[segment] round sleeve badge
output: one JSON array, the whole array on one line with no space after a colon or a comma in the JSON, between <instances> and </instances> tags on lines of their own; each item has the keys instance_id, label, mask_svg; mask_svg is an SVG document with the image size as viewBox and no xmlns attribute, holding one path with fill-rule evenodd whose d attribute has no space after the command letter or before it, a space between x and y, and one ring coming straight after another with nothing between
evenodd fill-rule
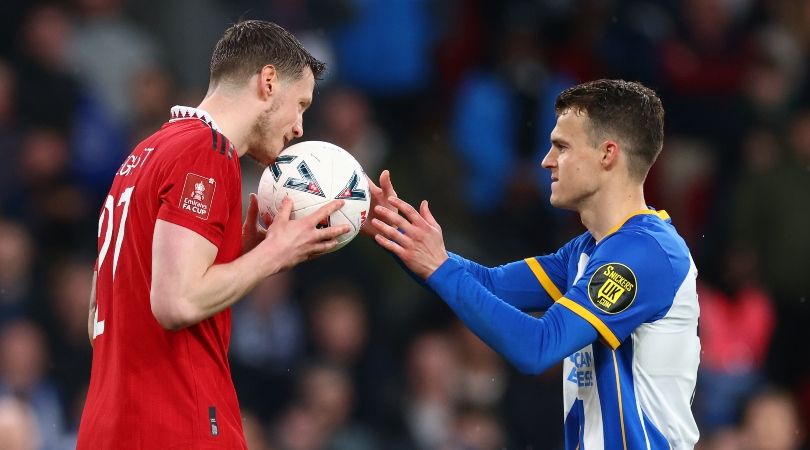
<instances>
[{"instance_id":1,"label":"round sleeve badge","mask_svg":"<svg viewBox=\"0 0 810 450\"><path fill-rule=\"evenodd\" d=\"M591 277L588 286L589 299L599 309L609 314L620 313L629 307L635 299L637 290L637 283L636 276L630 268L620 263L607 263L598 268Z\"/></svg>"}]
</instances>

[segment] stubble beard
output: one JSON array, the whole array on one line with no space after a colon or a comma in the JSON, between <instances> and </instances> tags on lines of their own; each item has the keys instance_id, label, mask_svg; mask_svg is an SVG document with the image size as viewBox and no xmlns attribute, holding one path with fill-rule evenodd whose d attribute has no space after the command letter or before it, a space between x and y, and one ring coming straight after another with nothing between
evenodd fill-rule
<instances>
[{"instance_id":1,"label":"stubble beard","mask_svg":"<svg viewBox=\"0 0 810 450\"><path fill-rule=\"evenodd\" d=\"M272 148L274 144L270 125L272 113L277 109L274 105L261 113L252 126L248 143L248 147L247 154L257 161L263 164L270 164L275 158L281 150Z\"/></svg>"}]
</instances>

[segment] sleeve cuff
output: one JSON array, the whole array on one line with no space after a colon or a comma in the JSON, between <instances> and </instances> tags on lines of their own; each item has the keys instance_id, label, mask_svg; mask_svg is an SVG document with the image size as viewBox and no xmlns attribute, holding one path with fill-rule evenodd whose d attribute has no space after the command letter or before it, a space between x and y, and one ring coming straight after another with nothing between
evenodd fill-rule
<instances>
[{"instance_id":1,"label":"sleeve cuff","mask_svg":"<svg viewBox=\"0 0 810 450\"><path fill-rule=\"evenodd\" d=\"M448 278L450 278L455 271L459 269L464 270L463 266L451 256L434 271L425 281L428 286L436 292L441 286L446 285Z\"/></svg>"}]
</instances>

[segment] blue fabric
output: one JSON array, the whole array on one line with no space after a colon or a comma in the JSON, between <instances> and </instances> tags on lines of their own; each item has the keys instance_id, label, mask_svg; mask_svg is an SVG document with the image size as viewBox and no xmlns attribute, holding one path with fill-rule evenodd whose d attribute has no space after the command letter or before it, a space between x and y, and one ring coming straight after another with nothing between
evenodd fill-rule
<instances>
[{"instance_id":1,"label":"blue fabric","mask_svg":"<svg viewBox=\"0 0 810 450\"><path fill-rule=\"evenodd\" d=\"M453 253L449 253L450 257L464 266L466 270L490 292L504 302L522 311L545 311L553 304L553 300L547 295L542 287L538 282L525 261L518 261L492 268L486 267Z\"/></svg>"},{"instance_id":2,"label":"blue fabric","mask_svg":"<svg viewBox=\"0 0 810 450\"><path fill-rule=\"evenodd\" d=\"M489 291L455 259L449 258L427 279L427 283L475 334L524 373L537 374L598 338L596 330L585 320L563 307L555 304L539 319L522 312L498 298Z\"/></svg>"},{"instance_id":3,"label":"blue fabric","mask_svg":"<svg viewBox=\"0 0 810 450\"><path fill-rule=\"evenodd\" d=\"M671 306L676 291L685 277L690 265L689 253L677 250L685 247L681 239L666 231L672 226L654 216L649 215L634 218L617 232L608 236L595 245L582 277L565 292L565 296L591 312L609 328L621 343L641 324L657 320L664 316ZM596 304L598 300L593 292L588 292L591 281L610 266L618 267L622 265L629 269L635 278L634 292L627 292L635 299L624 309L606 312Z\"/></svg>"}]
</instances>

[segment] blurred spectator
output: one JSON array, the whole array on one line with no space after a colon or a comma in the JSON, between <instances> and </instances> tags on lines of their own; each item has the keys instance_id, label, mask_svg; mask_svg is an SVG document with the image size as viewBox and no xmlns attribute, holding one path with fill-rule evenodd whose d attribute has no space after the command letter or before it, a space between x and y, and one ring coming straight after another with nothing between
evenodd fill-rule
<instances>
[{"instance_id":1,"label":"blurred spectator","mask_svg":"<svg viewBox=\"0 0 810 450\"><path fill-rule=\"evenodd\" d=\"M160 128L162 124L168 121L169 112L177 97L174 93L174 84L169 74L158 65L142 69L135 77L132 83L133 113L130 141L133 145L145 138L154 130Z\"/></svg>"},{"instance_id":2,"label":"blurred spectator","mask_svg":"<svg viewBox=\"0 0 810 450\"><path fill-rule=\"evenodd\" d=\"M346 2L350 9L343 23L336 26L333 33L342 81L375 96L386 97L401 97L418 92L426 87L431 78L430 65L430 49L435 37L432 19L432 5L430 0L369 0L361 2ZM374 70L367 69L374 66Z\"/></svg>"},{"instance_id":3,"label":"blurred spectator","mask_svg":"<svg viewBox=\"0 0 810 450\"><path fill-rule=\"evenodd\" d=\"M21 224L0 219L0 325L12 319L17 318L30 311L33 302L34 292L34 276L32 270L35 253L35 248L29 233Z\"/></svg>"},{"instance_id":4,"label":"blurred spectator","mask_svg":"<svg viewBox=\"0 0 810 450\"><path fill-rule=\"evenodd\" d=\"M783 391L773 390L767 390L753 396L744 411L741 427L742 450L797 450L802 448L805 438L805 432L801 425L795 403L789 394Z\"/></svg>"},{"instance_id":5,"label":"blurred spectator","mask_svg":"<svg viewBox=\"0 0 810 450\"><path fill-rule=\"evenodd\" d=\"M742 88L752 115L751 122L771 127L779 125L789 118L799 98L804 67L801 50L794 37L783 29L776 26L762 28L755 37L756 51Z\"/></svg>"},{"instance_id":6,"label":"blurred spectator","mask_svg":"<svg viewBox=\"0 0 810 450\"><path fill-rule=\"evenodd\" d=\"M719 162L718 181L725 182L737 167L737 158L732 150L738 147L738 132L745 119L744 111L739 104L739 95L754 54L753 36L752 29L746 26L747 13L743 11L734 11L732 3L724 0L685 0L679 2L678 33L663 41L660 49L661 93L667 112L667 130L705 139L717 150Z\"/></svg>"},{"instance_id":7,"label":"blurred spectator","mask_svg":"<svg viewBox=\"0 0 810 450\"><path fill-rule=\"evenodd\" d=\"M56 387L46 374L49 356L44 335L39 326L26 320L18 320L7 324L0 333L0 395L13 395L23 399L30 404L36 418L37 427L42 438L42 448L46 450L57 449L61 442L64 423L62 407Z\"/></svg>"},{"instance_id":8,"label":"blurred spectator","mask_svg":"<svg viewBox=\"0 0 810 450\"><path fill-rule=\"evenodd\" d=\"M5 161L0 167L0 214L2 214L7 194L18 181L18 177L14 170L18 156L17 150L19 146L20 134L18 119L17 94L17 83L13 68L8 62L0 57L0 160Z\"/></svg>"},{"instance_id":9,"label":"blurred spectator","mask_svg":"<svg viewBox=\"0 0 810 450\"><path fill-rule=\"evenodd\" d=\"M317 363L305 368L300 377L298 392L301 404L306 408L314 412L314 419L316 423L324 432L328 443L323 448L327 450L373 450L380 448L373 433L365 424L352 420L352 414L355 404L355 388L347 372L335 365Z\"/></svg>"},{"instance_id":10,"label":"blurred spectator","mask_svg":"<svg viewBox=\"0 0 810 450\"><path fill-rule=\"evenodd\" d=\"M233 324L231 349L234 380L244 405L255 412L260 419L265 419L278 412L282 405L288 401L292 385L292 372L303 352L303 319L292 292L293 276L291 272L283 272L261 281L247 297L236 305L233 311Z\"/></svg>"},{"instance_id":11,"label":"blurred spectator","mask_svg":"<svg viewBox=\"0 0 810 450\"><path fill-rule=\"evenodd\" d=\"M123 124L132 117L133 90L131 88L136 77L144 70L155 65L158 60L158 48L152 37L139 28L123 15L123 0L73 0L79 17L72 39L68 40L67 56L78 77L82 80L85 86L94 92L102 102L103 110L114 117L116 123Z\"/></svg>"},{"instance_id":12,"label":"blurred spectator","mask_svg":"<svg viewBox=\"0 0 810 450\"><path fill-rule=\"evenodd\" d=\"M429 332L417 336L408 350L408 365L407 369L408 381L403 410L405 423L411 439L417 449L439 449L451 442L452 428L455 421L456 402L458 397L459 375L459 355L453 341L446 333Z\"/></svg>"},{"instance_id":13,"label":"blurred spectator","mask_svg":"<svg viewBox=\"0 0 810 450\"><path fill-rule=\"evenodd\" d=\"M459 412L453 427L453 443L443 448L443 450L500 450L506 448L505 433L496 416L484 409L466 408Z\"/></svg>"},{"instance_id":14,"label":"blurred spectator","mask_svg":"<svg viewBox=\"0 0 810 450\"><path fill-rule=\"evenodd\" d=\"M17 218L27 225L34 239L48 257L57 252L75 248L79 245L95 242L94 214L98 204L91 204L85 193L72 181L72 173L69 167L70 155L65 134L57 129L49 128L32 128L24 135L20 151L20 160L17 168L21 181L12 191L5 209L10 216Z\"/></svg>"},{"instance_id":15,"label":"blurred spectator","mask_svg":"<svg viewBox=\"0 0 810 450\"><path fill-rule=\"evenodd\" d=\"M292 404L283 413L275 426L272 440L272 448L280 450L323 450L327 441L327 432L319 423L316 412L299 404Z\"/></svg>"},{"instance_id":16,"label":"blurred spectator","mask_svg":"<svg viewBox=\"0 0 810 450\"><path fill-rule=\"evenodd\" d=\"M506 15L509 19L489 56L491 64L471 71L463 78L456 97L451 119L453 148L458 154L462 175L462 201L473 214L480 231L479 240L494 264L521 251L524 255L527 248L542 249L550 247L554 235L536 232L537 228L554 228L547 200L548 172L541 169L539 163L549 146L548 136L555 123L554 97L570 83L567 78L554 71L546 64L543 44L537 33L536 17L517 7L515 13ZM496 244L485 237L498 233L502 226L518 231L508 236L501 235Z\"/></svg>"},{"instance_id":17,"label":"blurred spectator","mask_svg":"<svg viewBox=\"0 0 810 450\"><path fill-rule=\"evenodd\" d=\"M810 163L810 111L806 110L797 115L789 125L789 153L777 165L759 174L753 174L742 180L738 192L733 195L735 206L731 221L734 248L754 255L763 280L773 295L777 313L777 324L767 367L775 381L792 385L808 371L808 360L795 357L794 343L810 339L810 285L810 277L806 277L805 270L810 264L810 209L801 206L795 202L810 195L810 171L806 170Z\"/></svg>"},{"instance_id":18,"label":"blurred spectator","mask_svg":"<svg viewBox=\"0 0 810 450\"><path fill-rule=\"evenodd\" d=\"M69 17L63 9L53 4L44 3L31 9L21 27L18 53L15 59L15 66L17 75L20 122L24 124L56 128L67 131L71 123L81 90L77 82L70 74L65 57L66 46L70 39L72 29Z\"/></svg>"},{"instance_id":19,"label":"blurred spectator","mask_svg":"<svg viewBox=\"0 0 810 450\"><path fill-rule=\"evenodd\" d=\"M400 387L395 380L396 362L390 359L390 350L382 347L377 340L370 340L369 318L364 294L359 285L343 278L324 282L311 292L308 304L309 327L312 343L313 356L317 359L333 364L345 371L355 385L364 387L356 394L357 398L355 413L355 417L378 426L396 413L390 411L394 406L394 394Z\"/></svg>"},{"instance_id":20,"label":"blurred spectator","mask_svg":"<svg viewBox=\"0 0 810 450\"><path fill-rule=\"evenodd\" d=\"M337 145L351 153L358 161L366 173L373 175L379 173L389 150L386 136L372 119L370 107L366 98L359 92L349 88L333 87L326 93L319 106L322 125L323 140Z\"/></svg>"},{"instance_id":21,"label":"blurred spectator","mask_svg":"<svg viewBox=\"0 0 810 450\"><path fill-rule=\"evenodd\" d=\"M0 434L3 438L0 442L0 450L41 450L41 441L36 419L30 406L26 401L7 395L0 395Z\"/></svg>"},{"instance_id":22,"label":"blurred spectator","mask_svg":"<svg viewBox=\"0 0 810 450\"><path fill-rule=\"evenodd\" d=\"M465 326L460 321L456 321L452 328L459 350L459 359L460 365L459 402L482 408L494 408L502 401L508 381L508 373L503 359Z\"/></svg>"},{"instance_id":23,"label":"blurred spectator","mask_svg":"<svg viewBox=\"0 0 810 450\"><path fill-rule=\"evenodd\" d=\"M750 392L754 391L763 380L765 362L775 322L772 300L759 283L757 275L758 271L751 255L730 253L726 255L722 280L716 287L705 283L699 283L698 289L701 312L700 323L702 354L699 376L696 415L703 432L710 433L717 429L732 425Z\"/></svg>"},{"instance_id":24,"label":"blurred spectator","mask_svg":"<svg viewBox=\"0 0 810 450\"><path fill-rule=\"evenodd\" d=\"M81 408L76 413L69 407L76 402L84 400L92 356L88 333L88 321L89 301L92 287L93 261L75 257L53 262L48 279L47 323L50 325L47 330L52 356L54 377L67 404L66 423L78 430Z\"/></svg>"},{"instance_id":25,"label":"blurred spectator","mask_svg":"<svg viewBox=\"0 0 810 450\"><path fill-rule=\"evenodd\" d=\"M274 450L267 441L266 434L262 421L250 411L243 408L242 413L242 421L246 444L248 449L253 450Z\"/></svg>"}]
</instances>

